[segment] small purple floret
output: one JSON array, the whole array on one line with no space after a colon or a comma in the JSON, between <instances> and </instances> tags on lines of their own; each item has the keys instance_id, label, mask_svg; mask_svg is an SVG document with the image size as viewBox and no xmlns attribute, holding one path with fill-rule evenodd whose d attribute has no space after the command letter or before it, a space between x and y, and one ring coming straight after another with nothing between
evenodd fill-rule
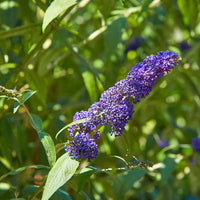
<instances>
[{"instance_id":1,"label":"small purple floret","mask_svg":"<svg viewBox=\"0 0 200 200\"><path fill-rule=\"evenodd\" d=\"M195 152L200 152L200 137L196 137L192 139L192 146Z\"/></svg>"},{"instance_id":2,"label":"small purple floret","mask_svg":"<svg viewBox=\"0 0 200 200\"><path fill-rule=\"evenodd\" d=\"M165 140L161 138L159 138L158 143L158 145L162 148L164 148L168 146L169 144L168 140Z\"/></svg>"},{"instance_id":3,"label":"small purple floret","mask_svg":"<svg viewBox=\"0 0 200 200\"><path fill-rule=\"evenodd\" d=\"M141 98L145 98L151 92L154 85L156 81L166 73L167 73L177 65L181 59L177 53L168 51L163 51L155 55L148 56L144 61L135 65L128 74L126 78L118 82L114 86L103 92L100 98L100 101L92 104L88 111L84 111L76 112L73 118L73 122L80 120L84 120L83 122L70 126L68 129L72 138L72 141L68 141L68 143L65 147L66 152L70 153L76 159L82 158L86 158L90 161L95 158L98 154L98 149L97 142L99 141L101 134L99 130L101 126L109 125L111 129L111 134L115 134L115 137L120 136L125 128L125 126L132 117L134 110L134 104L138 103Z\"/></svg>"},{"instance_id":4,"label":"small purple floret","mask_svg":"<svg viewBox=\"0 0 200 200\"><path fill-rule=\"evenodd\" d=\"M130 43L131 44L128 44L124 52L126 55L129 51L133 50L137 50L141 45L141 44L145 42L145 38L141 36L137 36L137 37L133 39Z\"/></svg>"},{"instance_id":5,"label":"small purple floret","mask_svg":"<svg viewBox=\"0 0 200 200\"><path fill-rule=\"evenodd\" d=\"M191 45L189 44L185 41L184 41L180 43L180 49L183 51L187 51L191 49Z\"/></svg>"}]
</instances>

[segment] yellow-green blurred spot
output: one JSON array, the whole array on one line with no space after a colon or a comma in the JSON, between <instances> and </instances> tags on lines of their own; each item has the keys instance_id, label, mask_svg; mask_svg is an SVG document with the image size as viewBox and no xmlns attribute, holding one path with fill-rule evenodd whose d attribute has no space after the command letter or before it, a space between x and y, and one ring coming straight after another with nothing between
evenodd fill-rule
<instances>
[{"instance_id":1,"label":"yellow-green blurred spot","mask_svg":"<svg viewBox=\"0 0 200 200\"><path fill-rule=\"evenodd\" d=\"M184 138L184 134L183 133L180 129L176 128L175 130L174 128L174 132L177 138L182 139Z\"/></svg>"},{"instance_id":2,"label":"yellow-green blurred spot","mask_svg":"<svg viewBox=\"0 0 200 200\"><path fill-rule=\"evenodd\" d=\"M176 119L176 124L180 127L185 127L186 123L186 120L182 117L181 116Z\"/></svg>"},{"instance_id":3,"label":"yellow-green blurred spot","mask_svg":"<svg viewBox=\"0 0 200 200\"><path fill-rule=\"evenodd\" d=\"M94 183L94 187L95 187L97 192L99 193L103 193L104 191L104 187L103 187L101 183L100 185L100 183L95 181Z\"/></svg>"},{"instance_id":4,"label":"yellow-green blurred spot","mask_svg":"<svg viewBox=\"0 0 200 200\"><path fill-rule=\"evenodd\" d=\"M168 96L166 99L167 104L168 103L172 103L177 102L180 98L179 94L175 94L171 96Z\"/></svg>"},{"instance_id":5,"label":"yellow-green blurred spot","mask_svg":"<svg viewBox=\"0 0 200 200\"><path fill-rule=\"evenodd\" d=\"M127 53L127 58L130 60L134 60L135 59L137 54L136 51L132 50Z\"/></svg>"},{"instance_id":6,"label":"yellow-green blurred spot","mask_svg":"<svg viewBox=\"0 0 200 200\"><path fill-rule=\"evenodd\" d=\"M146 135L151 134L151 133L155 127L156 125L156 121L152 119L153 120L150 120L147 122L146 123L142 128L142 132L146 134Z\"/></svg>"},{"instance_id":7,"label":"yellow-green blurred spot","mask_svg":"<svg viewBox=\"0 0 200 200\"><path fill-rule=\"evenodd\" d=\"M99 69L103 68L104 64L104 62L100 59L96 59L93 64L94 68Z\"/></svg>"},{"instance_id":8,"label":"yellow-green blurred spot","mask_svg":"<svg viewBox=\"0 0 200 200\"><path fill-rule=\"evenodd\" d=\"M1 192L2 190L6 191L4 190L8 190L12 187L7 183L2 183L4 182L0 183L0 188Z\"/></svg>"},{"instance_id":9,"label":"yellow-green blurred spot","mask_svg":"<svg viewBox=\"0 0 200 200\"><path fill-rule=\"evenodd\" d=\"M167 85L167 81L165 80L160 84L160 88L165 88Z\"/></svg>"},{"instance_id":10,"label":"yellow-green blurred spot","mask_svg":"<svg viewBox=\"0 0 200 200\"><path fill-rule=\"evenodd\" d=\"M56 104L52 107L54 108L52 109L56 111L61 109L61 105L60 104Z\"/></svg>"},{"instance_id":11,"label":"yellow-green blurred spot","mask_svg":"<svg viewBox=\"0 0 200 200\"><path fill-rule=\"evenodd\" d=\"M145 149L147 139L146 141L146 137L140 137L139 140L140 149L143 150Z\"/></svg>"}]
</instances>

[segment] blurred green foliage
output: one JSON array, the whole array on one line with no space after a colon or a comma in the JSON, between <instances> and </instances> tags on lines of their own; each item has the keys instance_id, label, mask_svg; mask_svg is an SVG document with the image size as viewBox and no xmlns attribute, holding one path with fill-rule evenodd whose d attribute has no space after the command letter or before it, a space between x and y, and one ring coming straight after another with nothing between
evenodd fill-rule
<instances>
[{"instance_id":1,"label":"blurred green foliage","mask_svg":"<svg viewBox=\"0 0 200 200\"><path fill-rule=\"evenodd\" d=\"M114 85L118 80L123 79L134 65L144 59L147 55L154 54L162 50L176 51L183 59L179 67L158 81L150 95L135 106L135 111L133 118L126 127L126 130L120 138L115 138L107 134L102 135L99 156L89 164L96 168L74 176L70 181L59 189L51 199L124 199L128 200L143 199L176 199L193 200L200 199L200 175L199 171L200 163L200 155L191 148L191 138L200 136L200 91L199 87L200 81L200 4L199 0L102 0L88 0L76 1L68 0L72 5L60 11L58 17L52 16L53 21L45 28L42 24L46 10L51 4L52 0L0 0L0 85L10 89L15 89L21 92L27 89L38 91L25 103L31 113L41 117L44 133L49 133L56 145L57 158L61 156L64 152L63 144L68 140L68 132L64 131L55 139L56 133L67 124L71 122L75 111L87 110L91 103L97 101L101 93L106 89ZM32 128L24 107L19 107L17 112L13 114L14 100L2 97L0 103L0 199L41 199L41 187L48 172L48 162L44 149L36 132ZM131 163L135 160L135 156L139 160L144 161L148 160L154 163L153 168L119 170L125 166L123 159ZM126 47L138 36L144 37L144 41L137 47L125 53ZM6 174L11 171L25 166L37 166L23 169L18 173ZM168 146L164 148L160 147L158 142L163 139L168 141ZM84 168L88 163L82 159L79 169ZM106 134L106 126L102 131Z\"/></svg>"}]
</instances>

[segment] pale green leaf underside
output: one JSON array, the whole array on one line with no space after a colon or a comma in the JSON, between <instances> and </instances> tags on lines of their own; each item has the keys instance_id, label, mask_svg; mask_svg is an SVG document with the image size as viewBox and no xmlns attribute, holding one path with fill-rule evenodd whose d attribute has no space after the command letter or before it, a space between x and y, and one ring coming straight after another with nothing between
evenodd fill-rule
<instances>
[{"instance_id":1,"label":"pale green leaf underside","mask_svg":"<svg viewBox=\"0 0 200 200\"><path fill-rule=\"evenodd\" d=\"M75 172L79 165L79 162L75 160L71 159L67 153L66 153L60 157L56 162L52 169L50 171L48 175L46 183L44 189L42 200L47 200L64 184L73 176Z\"/></svg>"},{"instance_id":2,"label":"pale green leaf underside","mask_svg":"<svg viewBox=\"0 0 200 200\"><path fill-rule=\"evenodd\" d=\"M56 158L56 153L54 143L52 139L48 133L44 132L42 132L38 131L39 139L40 137L41 143L42 143L46 153L48 160L49 163L52 168L54 164L55 164Z\"/></svg>"},{"instance_id":3,"label":"pale green leaf underside","mask_svg":"<svg viewBox=\"0 0 200 200\"><path fill-rule=\"evenodd\" d=\"M42 30L44 31L45 29L51 21L57 17L60 13L69 8L77 3L77 1L75 0L54 0L47 9L45 13L42 26Z\"/></svg>"}]
</instances>

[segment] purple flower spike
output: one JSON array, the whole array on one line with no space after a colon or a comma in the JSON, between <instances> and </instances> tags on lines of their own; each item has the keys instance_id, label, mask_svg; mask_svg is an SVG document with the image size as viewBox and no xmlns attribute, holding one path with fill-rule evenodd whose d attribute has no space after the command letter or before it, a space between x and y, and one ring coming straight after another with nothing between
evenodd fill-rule
<instances>
[{"instance_id":1,"label":"purple flower spike","mask_svg":"<svg viewBox=\"0 0 200 200\"><path fill-rule=\"evenodd\" d=\"M200 152L200 137L195 137L197 138L193 138L192 141L192 146L195 152Z\"/></svg>"},{"instance_id":2,"label":"purple flower spike","mask_svg":"<svg viewBox=\"0 0 200 200\"><path fill-rule=\"evenodd\" d=\"M133 67L126 78L118 82L112 87L105 91L101 96L99 102L95 102L87 111L83 111L75 113L73 120L74 122L81 119L85 120L81 123L76 124L69 127L68 130L73 141L69 141L65 148L68 153L72 154L75 159L86 158L90 161L95 158L98 154L98 149L97 142L99 141L101 134L99 130L101 126L109 125L111 129L111 134L115 134L115 137L120 136L129 120L131 120L134 112L134 105L141 100L139 99L146 97L151 91L156 81L166 73L167 73L177 65L181 59L177 53L168 51L162 51L156 55L152 55L148 57L142 62Z\"/></svg>"},{"instance_id":3,"label":"purple flower spike","mask_svg":"<svg viewBox=\"0 0 200 200\"><path fill-rule=\"evenodd\" d=\"M68 153L72 154L75 159L79 159L80 157L85 158L87 158L90 163L90 160L95 158L98 154L98 147L93 138L90 138L90 135L87 133L82 132L77 135L78 136L72 137L74 142L68 141L68 145L65 145L65 149Z\"/></svg>"}]
</instances>

